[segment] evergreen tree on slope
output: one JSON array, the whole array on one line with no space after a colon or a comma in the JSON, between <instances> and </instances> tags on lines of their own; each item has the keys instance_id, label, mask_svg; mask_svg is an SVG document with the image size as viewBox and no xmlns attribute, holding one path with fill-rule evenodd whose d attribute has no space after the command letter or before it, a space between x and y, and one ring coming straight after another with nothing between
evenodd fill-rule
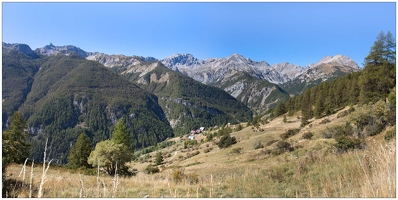
<instances>
[{"instance_id":1,"label":"evergreen tree on slope","mask_svg":"<svg viewBox=\"0 0 398 200\"><path fill-rule=\"evenodd\" d=\"M87 160L90 154L93 149L93 147L89 138L85 133L81 133L77 139L75 144L72 147L69 154L68 161L68 165L73 168L78 168L83 166L89 168L90 166L87 162Z\"/></svg>"}]
</instances>

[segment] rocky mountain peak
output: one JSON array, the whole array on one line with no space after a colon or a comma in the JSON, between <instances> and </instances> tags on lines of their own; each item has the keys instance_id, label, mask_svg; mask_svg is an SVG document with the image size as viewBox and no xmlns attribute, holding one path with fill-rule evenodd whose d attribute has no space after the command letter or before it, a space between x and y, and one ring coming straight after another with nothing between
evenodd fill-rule
<instances>
[{"instance_id":1,"label":"rocky mountain peak","mask_svg":"<svg viewBox=\"0 0 398 200\"><path fill-rule=\"evenodd\" d=\"M174 54L171 56L166 58L161 60L161 61L166 67L171 68L180 66L191 67L196 65L200 65L202 62L196 58L191 54Z\"/></svg>"},{"instance_id":2,"label":"rocky mountain peak","mask_svg":"<svg viewBox=\"0 0 398 200\"><path fill-rule=\"evenodd\" d=\"M292 63L284 62L283 63L279 63L272 66L273 69L279 73L279 74L288 76L289 78L293 78L299 75L302 70L302 68L300 66L291 64Z\"/></svg>"},{"instance_id":3,"label":"rocky mountain peak","mask_svg":"<svg viewBox=\"0 0 398 200\"><path fill-rule=\"evenodd\" d=\"M61 53L67 55L68 55L73 52L84 58L88 56L88 53L81 49L75 46L71 45L59 46L54 46L51 42L50 44L40 48L38 48L34 51L36 52L43 55L49 55L47 56L54 55Z\"/></svg>"},{"instance_id":4,"label":"rocky mountain peak","mask_svg":"<svg viewBox=\"0 0 398 200\"><path fill-rule=\"evenodd\" d=\"M319 61L317 63L308 65L307 68L314 68L323 64L329 64L338 66L342 66L349 67L354 69L359 70L360 68L357 63L350 58L344 55L338 54L339 55L331 56L326 56L324 57Z\"/></svg>"},{"instance_id":5,"label":"rocky mountain peak","mask_svg":"<svg viewBox=\"0 0 398 200\"><path fill-rule=\"evenodd\" d=\"M28 45L24 44L14 43L15 44L10 44L3 42L2 43L2 51L6 52L7 51L11 51L13 50L21 52L26 55L34 57L38 57L37 55Z\"/></svg>"},{"instance_id":6,"label":"rocky mountain peak","mask_svg":"<svg viewBox=\"0 0 398 200\"><path fill-rule=\"evenodd\" d=\"M225 59L228 61L234 62L238 64L243 64L250 63L251 61L250 59L246 58L239 54L237 54L235 53Z\"/></svg>"}]
</instances>

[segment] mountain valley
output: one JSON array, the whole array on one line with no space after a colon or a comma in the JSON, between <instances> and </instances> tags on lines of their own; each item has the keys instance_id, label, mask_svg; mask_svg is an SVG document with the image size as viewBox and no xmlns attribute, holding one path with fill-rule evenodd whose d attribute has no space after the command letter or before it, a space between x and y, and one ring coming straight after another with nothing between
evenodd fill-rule
<instances>
[{"instance_id":1,"label":"mountain valley","mask_svg":"<svg viewBox=\"0 0 398 200\"><path fill-rule=\"evenodd\" d=\"M176 54L161 60L151 57L116 55L86 52L77 47L48 45L33 51L28 45L3 43L2 65L3 73L3 175L4 179L3 197L43 197L42 188L46 197L185 197L189 198L278 197L310 198L315 197L396 197L396 84L395 43L391 42L391 35L381 32L365 61L363 70L349 58L343 55L327 56L314 64L302 67L285 62L271 66L264 61L258 62L237 54L224 58L198 59L189 54ZM31 167L30 180L25 179L25 170Z\"/></svg>"}]
</instances>

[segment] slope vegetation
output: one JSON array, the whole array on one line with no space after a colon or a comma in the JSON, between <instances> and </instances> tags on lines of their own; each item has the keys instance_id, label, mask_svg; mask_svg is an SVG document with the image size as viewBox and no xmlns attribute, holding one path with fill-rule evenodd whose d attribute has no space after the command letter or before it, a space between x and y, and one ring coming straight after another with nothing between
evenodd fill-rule
<instances>
[{"instance_id":1,"label":"slope vegetation","mask_svg":"<svg viewBox=\"0 0 398 200\"><path fill-rule=\"evenodd\" d=\"M146 72L122 72L127 79L138 84L144 89L157 95L159 99L159 103L164 110L177 135L179 135L190 132L193 129L197 129L200 127L207 127L229 123L235 123L243 121L251 120L252 113L248 107L234 98L223 90L200 83L188 77L167 68L158 62L150 64L141 63L141 65L150 65L151 70ZM140 68L145 68L144 66Z\"/></svg>"},{"instance_id":2,"label":"slope vegetation","mask_svg":"<svg viewBox=\"0 0 398 200\"><path fill-rule=\"evenodd\" d=\"M85 132L91 137L94 144L98 142L109 138L110 132L114 125L122 116L130 134L134 139L134 146L143 147L154 144L174 135L161 107L157 103L157 97L144 91L136 85L132 84L97 62L87 60L73 53L68 56L62 54L50 57L40 65L40 70L35 74L30 92L20 110L26 118L31 133L35 135L31 139L33 143L32 158L39 162L43 151L42 146L45 138L49 138L49 144L52 144L50 157L58 160L59 163L65 163L70 146L81 132Z\"/></svg>"},{"instance_id":3,"label":"slope vegetation","mask_svg":"<svg viewBox=\"0 0 398 200\"><path fill-rule=\"evenodd\" d=\"M17 45L11 46L3 47L2 61L2 105L3 129L7 124L6 120L22 105L30 91L35 73L39 70L40 64L42 61L39 56L34 54L27 45ZM25 51L21 51L18 49L25 49ZM6 44L3 42L3 46Z\"/></svg>"}]
</instances>

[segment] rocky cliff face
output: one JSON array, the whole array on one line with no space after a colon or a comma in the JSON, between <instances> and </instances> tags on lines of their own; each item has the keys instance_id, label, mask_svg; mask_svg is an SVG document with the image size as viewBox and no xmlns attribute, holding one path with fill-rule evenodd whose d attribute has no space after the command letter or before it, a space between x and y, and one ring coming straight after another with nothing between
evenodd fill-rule
<instances>
[{"instance_id":1,"label":"rocky cliff face","mask_svg":"<svg viewBox=\"0 0 398 200\"><path fill-rule=\"evenodd\" d=\"M228 57L224 58L212 58L204 60L199 60L195 58L189 54L176 54L172 56L161 60L160 60L164 65L171 69L179 71L187 75L196 80L206 84L212 85L213 82L218 82L230 73L239 72L244 72L248 73L253 76L260 78L264 78L271 82L277 82L282 80L278 73L273 72L268 63L264 62L259 62L253 61L238 54L234 54Z\"/></svg>"},{"instance_id":2,"label":"rocky cliff face","mask_svg":"<svg viewBox=\"0 0 398 200\"><path fill-rule=\"evenodd\" d=\"M81 49L77 47L72 45L60 46L54 46L51 42L50 44L45 46L37 49L34 51L40 54L49 56L50 55L55 55L59 53L63 54L68 55L73 52L84 58L88 56L88 53Z\"/></svg>"},{"instance_id":3,"label":"rocky cliff face","mask_svg":"<svg viewBox=\"0 0 398 200\"><path fill-rule=\"evenodd\" d=\"M12 51L16 51L24 54L34 58L37 58L38 56L28 45L24 44L12 44L4 43L3 41L2 46L2 50L4 53Z\"/></svg>"},{"instance_id":4,"label":"rocky cliff face","mask_svg":"<svg viewBox=\"0 0 398 200\"><path fill-rule=\"evenodd\" d=\"M211 85L214 82L218 82L230 73L235 73L236 71L245 72L260 79L268 81L275 84L282 84L291 81L310 70L322 66L334 66L343 67L345 72L356 71L360 70L359 66L351 59L343 55L330 56L326 56L316 63L315 64L311 64L303 68L302 67L285 62L276 64L271 66L264 61L261 62L253 61L238 54L234 54L225 58L212 58L204 60L199 60L195 58L190 54L176 54L167 58L160 60L164 65L171 69L179 71L203 83Z\"/></svg>"}]
</instances>

